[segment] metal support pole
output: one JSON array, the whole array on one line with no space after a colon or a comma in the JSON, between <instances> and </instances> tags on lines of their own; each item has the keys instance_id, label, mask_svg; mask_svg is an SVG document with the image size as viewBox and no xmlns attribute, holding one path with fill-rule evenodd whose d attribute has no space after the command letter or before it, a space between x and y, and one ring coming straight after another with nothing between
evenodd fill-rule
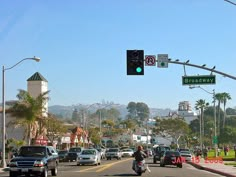
<instances>
[{"instance_id":1,"label":"metal support pole","mask_svg":"<svg viewBox=\"0 0 236 177\"><path fill-rule=\"evenodd\" d=\"M100 137L100 147L102 144L102 119L101 110L99 110L99 129L100 133L99 131Z\"/></svg>"},{"instance_id":2,"label":"metal support pole","mask_svg":"<svg viewBox=\"0 0 236 177\"><path fill-rule=\"evenodd\" d=\"M215 138L217 136L217 132L216 117L216 105L215 104L216 100L215 95L215 91L213 88L213 97L214 101L213 99L214 105L214 134ZM214 142L215 153L215 157L219 156L218 155L218 149L217 144L218 143Z\"/></svg>"},{"instance_id":3,"label":"metal support pole","mask_svg":"<svg viewBox=\"0 0 236 177\"><path fill-rule=\"evenodd\" d=\"M5 154L5 139L6 135L5 120L5 69L3 65L2 70L2 164L1 164L4 169L6 167Z\"/></svg>"}]
</instances>

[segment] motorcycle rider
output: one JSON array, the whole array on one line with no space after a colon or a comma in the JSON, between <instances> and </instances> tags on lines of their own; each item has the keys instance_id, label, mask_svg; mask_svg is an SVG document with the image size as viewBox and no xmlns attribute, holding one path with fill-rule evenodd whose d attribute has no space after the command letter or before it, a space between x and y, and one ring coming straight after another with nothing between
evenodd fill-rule
<instances>
[{"instance_id":1,"label":"motorcycle rider","mask_svg":"<svg viewBox=\"0 0 236 177\"><path fill-rule=\"evenodd\" d=\"M136 162L140 161L144 161L144 158L148 157L147 156L147 154L143 152L143 147L140 145L139 145L136 152L134 152L133 157L136 159L134 160L133 161L132 169L135 170L135 166Z\"/></svg>"}]
</instances>

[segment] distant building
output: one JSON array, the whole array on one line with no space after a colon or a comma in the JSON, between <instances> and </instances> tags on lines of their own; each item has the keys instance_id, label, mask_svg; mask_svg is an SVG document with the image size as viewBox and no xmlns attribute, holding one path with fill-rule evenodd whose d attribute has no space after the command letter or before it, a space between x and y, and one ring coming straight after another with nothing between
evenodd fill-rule
<instances>
[{"instance_id":1,"label":"distant building","mask_svg":"<svg viewBox=\"0 0 236 177\"><path fill-rule=\"evenodd\" d=\"M179 116L184 118L185 119L187 123L189 123L193 120L197 118L197 114L193 111L192 110L191 103L190 105L189 101L181 101L180 103L179 101L178 110L178 114Z\"/></svg>"}]
</instances>

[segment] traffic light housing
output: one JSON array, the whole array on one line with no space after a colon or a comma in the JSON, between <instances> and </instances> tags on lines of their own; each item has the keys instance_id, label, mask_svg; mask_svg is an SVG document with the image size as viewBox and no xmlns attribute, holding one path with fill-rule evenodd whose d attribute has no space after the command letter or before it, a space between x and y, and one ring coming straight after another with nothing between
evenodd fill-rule
<instances>
[{"instance_id":1,"label":"traffic light housing","mask_svg":"<svg viewBox=\"0 0 236 177\"><path fill-rule=\"evenodd\" d=\"M144 75L144 50L127 50L127 75Z\"/></svg>"}]
</instances>

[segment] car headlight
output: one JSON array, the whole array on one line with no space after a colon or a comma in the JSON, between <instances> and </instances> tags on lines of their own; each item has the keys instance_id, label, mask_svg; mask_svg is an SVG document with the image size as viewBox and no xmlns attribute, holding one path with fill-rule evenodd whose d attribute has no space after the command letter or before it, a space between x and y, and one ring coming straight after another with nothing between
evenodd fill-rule
<instances>
[{"instance_id":1,"label":"car headlight","mask_svg":"<svg viewBox=\"0 0 236 177\"><path fill-rule=\"evenodd\" d=\"M9 167L17 167L18 165L16 161L12 162L9 163Z\"/></svg>"},{"instance_id":2,"label":"car headlight","mask_svg":"<svg viewBox=\"0 0 236 177\"><path fill-rule=\"evenodd\" d=\"M33 166L36 167L43 167L44 165L43 161L35 161Z\"/></svg>"}]
</instances>

